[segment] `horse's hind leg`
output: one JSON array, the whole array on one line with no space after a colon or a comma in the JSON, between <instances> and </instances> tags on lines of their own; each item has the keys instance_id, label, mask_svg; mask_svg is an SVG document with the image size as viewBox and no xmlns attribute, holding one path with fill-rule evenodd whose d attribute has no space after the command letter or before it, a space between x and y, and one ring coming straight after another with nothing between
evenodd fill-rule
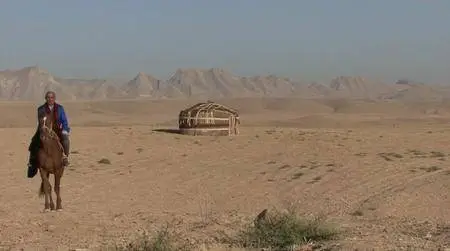
<instances>
[{"instance_id":1,"label":"horse's hind leg","mask_svg":"<svg viewBox=\"0 0 450 251\"><path fill-rule=\"evenodd\" d=\"M54 190L56 194L56 210L61 211L62 209L62 202L60 194L60 186L61 174L57 173L59 174L55 174L54 177L55 177Z\"/></svg>"}]
</instances>

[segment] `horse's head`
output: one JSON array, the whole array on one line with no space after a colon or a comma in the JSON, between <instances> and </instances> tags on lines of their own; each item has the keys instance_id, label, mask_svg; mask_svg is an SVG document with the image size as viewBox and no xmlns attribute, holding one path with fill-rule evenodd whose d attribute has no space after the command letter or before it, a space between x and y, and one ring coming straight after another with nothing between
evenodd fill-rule
<instances>
[{"instance_id":1,"label":"horse's head","mask_svg":"<svg viewBox=\"0 0 450 251\"><path fill-rule=\"evenodd\" d=\"M40 119L39 124L40 138L42 142L47 142L48 140L52 140L56 138L57 138L57 136L53 129L53 126L54 122L52 116L44 116Z\"/></svg>"}]
</instances>

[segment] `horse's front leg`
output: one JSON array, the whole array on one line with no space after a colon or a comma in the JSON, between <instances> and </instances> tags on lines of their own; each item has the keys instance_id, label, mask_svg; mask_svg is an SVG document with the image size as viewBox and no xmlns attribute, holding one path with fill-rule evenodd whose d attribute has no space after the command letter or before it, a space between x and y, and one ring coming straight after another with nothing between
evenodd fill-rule
<instances>
[{"instance_id":1,"label":"horse's front leg","mask_svg":"<svg viewBox=\"0 0 450 251\"><path fill-rule=\"evenodd\" d=\"M40 195L44 195L45 199L44 212L46 212L50 210L50 205L49 196L51 191L50 184L48 178L48 172L46 171L42 168L40 168L41 180Z\"/></svg>"},{"instance_id":2,"label":"horse's front leg","mask_svg":"<svg viewBox=\"0 0 450 251\"><path fill-rule=\"evenodd\" d=\"M51 210L55 210L55 206L54 202L52 198L52 187L50 181L50 173L47 173L47 180L49 193L50 207Z\"/></svg>"},{"instance_id":3,"label":"horse's front leg","mask_svg":"<svg viewBox=\"0 0 450 251\"><path fill-rule=\"evenodd\" d=\"M56 194L56 209L57 211L61 211L62 209L62 200L60 194L60 182L62 174L61 172L57 172L59 173L55 173L54 178L55 176L54 190Z\"/></svg>"}]
</instances>

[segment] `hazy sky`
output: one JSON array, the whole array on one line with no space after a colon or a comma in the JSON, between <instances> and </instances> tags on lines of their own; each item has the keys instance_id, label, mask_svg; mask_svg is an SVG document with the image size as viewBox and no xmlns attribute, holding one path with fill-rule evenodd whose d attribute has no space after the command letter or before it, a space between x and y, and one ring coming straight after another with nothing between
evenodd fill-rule
<instances>
[{"instance_id":1,"label":"hazy sky","mask_svg":"<svg viewBox=\"0 0 450 251\"><path fill-rule=\"evenodd\" d=\"M14 69L36 64L61 77L102 77L109 76L129 78L142 71L165 79L178 68L202 68L221 67L240 75L273 74L310 80L325 80L337 75L361 75L386 79L408 78L420 81L436 82L445 80L450 84L450 0L444 0L277 0L78 0L2 0L0 10L0 69Z\"/></svg>"}]
</instances>

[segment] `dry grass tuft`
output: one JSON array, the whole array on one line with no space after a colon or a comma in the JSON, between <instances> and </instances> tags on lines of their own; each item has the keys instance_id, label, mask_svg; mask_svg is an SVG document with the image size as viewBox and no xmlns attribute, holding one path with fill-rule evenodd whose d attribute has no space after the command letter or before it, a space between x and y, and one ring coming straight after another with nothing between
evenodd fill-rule
<instances>
[{"instance_id":1,"label":"dry grass tuft","mask_svg":"<svg viewBox=\"0 0 450 251\"><path fill-rule=\"evenodd\" d=\"M287 164L285 164L279 167L280 170L284 169L291 168L291 165Z\"/></svg>"},{"instance_id":2,"label":"dry grass tuft","mask_svg":"<svg viewBox=\"0 0 450 251\"><path fill-rule=\"evenodd\" d=\"M317 176L315 177L310 181L307 182L307 184L313 184L318 182L323 178L321 176Z\"/></svg>"},{"instance_id":3,"label":"dry grass tuft","mask_svg":"<svg viewBox=\"0 0 450 251\"><path fill-rule=\"evenodd\" d=\"M179 243L180 238L177 238L175 234L171 231L170 231L168 226L166 226L161 229L152 237L146 232L144 232L136 237L136 239L127 243L124 245L117 245L113 248L109 248L108 250L121 251L183 251L193 250L186 242Z\"/></svg>"},{"instance_id":4,"label":"dry grass tuft","mask_svg":"<svg viewBox=\"0 0 450 251\"><path fill-rule=\"evenodd\" d=\"M421 167L420 169L425 171L428 172L434 172L440 170L441 170L441 168L437 166L433 166L429 167Z\"/></svg>"},{"instance_id":5,"label":"dry grass tuft","mask_svg":"<svg viewBox=\"0 0 450 251\"><path fill-rule=\"evenodd\" d=\"M429 157L434 158L442 158L446 156L447 155L441 152L435 151L431 151L430 154L431 156Z\"/></svg>"},{"instance_id":6,"label":"dry grass tuft","mask_svg":"<svg viewBox=\"0 0 450 251\"><path fill-rule=\"evenodd\" d=\"M309 244L313 242L322 242L334 239L338 234L337 230L325 224L322 217L318 217L311 220L308 220L301 218L293 211L283 212L275 211L272 213L267 212L263 219L259 219L253 224L246 227L242 230L238 232L236 236L227 240L230 245L234 247L251 249L252 248L262 248L274 250L289 250L296 247Z\"/></svg>"},{"instance_id":7,"label":"dry grass tuft","mask_svg":"<svg viewBox=\"0 0 450 251\"><path fill-rule=\"evenodd\" d=\"M364 215L363 211L358 209L359 210L356 210L349 215L356 216L363 216Z\"/></svg>"},{"instance_id":8,"label":"dry grass tuft","mask_svg":"<svg viewBox=\"0 0 450 251\"><path fill-rule=\"evenodd\" d=\"M415 158L426 158L426 154L427 155L425 152L418 150L408 150L408 153L412 154Z\"/></svg>"},{"instance_id":9,"label":"dry grass tuft","mask_svg":"<svg viewBox=\"0 0 450 251\"><path fill-rule=\"evenodd\" d=\"M304 175L304 173L300 172L295 173L292 177L293 181L295 179L299 179L300 177Z\"/></svg>"},{"instance_id":10,"label":"dry grass tuft","mask_svg":"<svg viewBox=\"0 0 450 251\"><path fill-rule=\"evenodd\" d=\"M393 161L394 158L402 158L404 157L400 154L391 152L389 153L379 153L378 155L387 161Z\"/></svg>"},{"instance_id":11,"label":"dry grass tuft","mask_svg":"<svg viewBox=\"0 0 450 251\"><path fill-rule=\"evenodd\" d=\"M258 215L257 219L250 224L247 224L233 236L224 235L224 237L216 239L220 245L226 245L232 248L255 249L276 250L304 250L304 248L318 246L326 244L326 241L335 240L339 234L338 230L324 223L324 217L315 217L311 219L303 219L296 214L294 208L283 212L274 210L272 213L265 210ZM188 240L180 237L166 225L152 236L145 232L139 234L136 238L121 245L116 245L106 250L121 251L145 251L150 250L154 251L197 250Z\"/></svg>"},{"instance_id":12,"label":"dry grass tuft","mask_svg":"<svg viewBox=\"0 0 450 251\"><path fill-rule=\"evenodd\" d=\"M99 160L98 163L101 164L109 164L107 165L111 164L111 161L109 159L103 158Z\"/></svg>"}]
</instances>

